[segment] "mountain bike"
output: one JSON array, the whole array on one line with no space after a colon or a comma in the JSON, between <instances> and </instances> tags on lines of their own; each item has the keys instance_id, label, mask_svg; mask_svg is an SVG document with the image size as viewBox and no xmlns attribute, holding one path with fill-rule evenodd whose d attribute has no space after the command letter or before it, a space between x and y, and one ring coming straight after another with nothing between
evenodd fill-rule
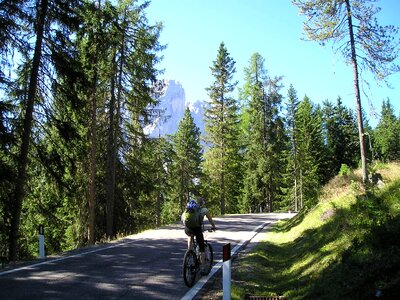
<instances>
[{"instance_id":1,"label":"mountain bike","mask_svg":"<svg viewBox=\"0 0 400 300\"><path fill-rule=\"evenodd\" d=\"M200 257L201 253L195 237L193 237L193 244L191 248L187 250L184 256L183 265L183 276L185 284L189 287L193 286L196 280L198 273L199 275L202 266L204 275L208 275L211 270L213 262L213 252L211 244L205 239L204 241L205 245L205 261L203 267L201 264ZM215 230L211 229L204 230L203 227L203 232L207 231L208 232L212 232Z\"/></svg>"}]
</instances>

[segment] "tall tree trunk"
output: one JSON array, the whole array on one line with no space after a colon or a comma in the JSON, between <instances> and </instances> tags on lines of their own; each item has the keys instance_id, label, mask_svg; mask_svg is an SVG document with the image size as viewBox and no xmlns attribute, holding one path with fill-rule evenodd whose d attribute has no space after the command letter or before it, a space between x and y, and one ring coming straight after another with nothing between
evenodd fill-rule
<instances>
[{"instance_id":1,"label":"tall tree trunk","mask_svg":"<svg viewBox=\"0 0 400 300\"><path fill-rule=\"evenodd\" d=\"M116 151L115 138L116 134L115 113L116 106L115 87L115 76L113 73L111 80L111 88L109 110L109 126L107 148L107 179L106 190L107 194L106 211L106 232L107 238L111 239L113 236L114 213L115 191L115 171ZM115 52L114 55L114 66L116 65L115 62Z\"/></svg>"},{"instance_id":2,"label":"tall tree trunk","mask_svg":"<svg viewBox=\"0 0 400 300\"><path fill-rule=\"evenodd\" d=\"M225 215L226 208L225 193L225 173L224 175L225 169L225 157L226 153L225 148L225 136L222 137L221 146L221 157L220 155L221 162L221 166L220 170L221 172L220 176L221 190L220 188L221 195L220 199L221 211L221 215ZM225 106L225 95L222 95L221 100L221 124L224 124L225 120L224 116L226 111Z\"/></svg>"},{"instance_id":3,"label":"tall tree trunk","mask_svg":"<svg viewBox=\"0 0 400 300\"><path fill-rule=\"evenodd\" d=\"M297 188L298 182L298 165L297 150L297 146L296 139L294 136L295 129L295 125L293 125L293 129L292 130L293 134L292 141L293 139L294 157L294 190L295 206L294 208L296 212L297 212L299 208L298 202L298 186Z\"/></svg>"},{"instance_id":4,"label":"tall tree trunk","mask_svg":"<svg viewBox=\"0 0 400 300\"><path fill-rule=\"evenodd\" d=\"M295 203L294 208L295 212L299 211L298 210L298 202L297 187L297 175L294 176L296 176L294 180L294 199L295 197L294 202L295 202L294 205Z\"/></svg>"},{"instance_id":5,"label":"tall tree trunk","mask_svg":"<svg viewBox=\"0 0 400 300\"><path fill-rule=\"evenodd\" d=\"M303 190L303 179L302 170L300 170L300 209L304 208L303 207L303 193L304 195Z\"/></svg>"},{"instance_id":6,"label":"tall tree trunk","mask_svg":"<svg viewBox=\"0 0 400 300\"><path fill-rule=\"evenodd\" d=\"M97 168L96 164L97 142L97 128L96 130L97 122L97 108L96 91L96 87L94 87L91 97L92 97L91 102L91 114L90 135L89 139L90 139L89 165L89 171L88 194L88 240L89 244L94 244L95 240L95 198L96 176L96 172ZM95 74L94 79L94 85L96 85L97 79L97 74Z\"/></svg>"},{"instance_id":7,"label":"tall tree trunk","mask_svg":"<svg viewBox=\"0 0 400 300\"><path fill-rule=\"evenodd\" d=\"M112 238L114 235L114 219L115 215L114 210L115 203L116 175L116 167L118 148L117 130L118 130L120 122L120 111L122 92L123 63L125 59L124 50L124 40L122 38L119 67L115 67L116 72L118 68L118 79L117 86L115 86L115 77L113 76L111 84L110 113L108 143L108 153L107 157L108 161L107 168L108 166L107 193L107 216L106 233L108 238ZM116 55L114 52L114 63L116 66ZM115 98L115 89L117 91L117 95Z\"/></svg>"},{"instance_id":8,"label":"tall tree trunk","mask_svg":"<svg viewBox=\"0 0 400 300\"><path fill-rule=\"evenodd\" d=\"M161 226L161 222L162 204L163 194L162 196L161 188L163 177L162 172L163 168L163 164L162 162L160 152L161 154L161 137L159 133L158 137L157 148L157 155L158 159L157 160L157 164L159 164L157 167L157 174L156 178L157 184L157 195L156 216L156 226L159 227Z\"/></svg>"},{"instance_id":9,"label":"tall tree trunk","mask_svg":"<svg viewBox=\"0 0 400 300\"><path fill-rule=\"evenodd\" d=\"M185 206L185 201L186 199L186 204L190 199L190 197L189 190L185 190L184 178L183 171L182 172L183 168L180 166L179 165L180 171L180 177L179 184L180 186L178 190L180 201L181 212L185 211L186 205Z\"/></svg>"},{"instance_id":10,"label":"tall tree trunk","mask_svg":"<svg viewBox=\"0 0 400 300\"><path fill-rule=\"evenodd\" d=\"M44 32L45 19L48 8L48 0L43 0L37 4L41 6L38 9L36 41L29 84L28 95L25 111L23 126L22 138L20 151L18 159L18 176L16 180L15 193L15 197L13 205L12 205L10 230L9 235L9 259L14 262L17 258L17 250L20 221L22 205L25 192L26 177L27 169L30 138L32 128L34 105L37 88L38 74L42 51L42 44Z\"/></svg>"},{"instance_id":11,"label":"tall tree trunk","mask_svg":"<svg viewBox=\"0 0 400 300\"><path fill-rule=\"evenodd\" d=\"M158 173L157 175L158 189L157 193L157 197L156 214L156 227L160 227L161 225L161 215L162 199L162 195L160 189L159 191L160 185L160 180L161 182L160 176Z\"/></svg>"},{"instance_id":12,"label":"tall tree trunk","mask_svg":"<svg viewBox=\"0 0 400 300\"><path fill-rule=\"evenodd\" d=\"M354 77L354 84L356 100L356 105L358 120L359 139L360 143L360 149L362 168L362 178L364 185L367 180L367 173L366 158L364 138L363 125L362 110L360 94L359 83L359 76L358 69L356 52L354 36L353 29L351 8L349 0L346 0L347 16L349 30L351 49L351 59L353 67Z\"/></svg>"},{"instance_id":13,"label":"tall tree trunk","mask_svg":"<svg viewBox=\"0 0 400 300\"><path fill-rule=\"evenodd\" d=\"M273 212L273 199L274 197L272 189L273 188L272 185L272 178L270 175L269 180L269 192L268 201L269 211L270 213Z\"/></svg>"},{"instance_id":14,"label":"tall tree trunk","mask_svg":"<svg viewBox=\"0 0 400 300\"><path fill-rule=\"evenodd\" d=\"M221 183L220 188L221 186L220 195L220 203L221 215L224 215L225 213L225 185L224 174L223 172L225 171L222 171L220 179L221 181Z\"/></svg>"}]
</instances>

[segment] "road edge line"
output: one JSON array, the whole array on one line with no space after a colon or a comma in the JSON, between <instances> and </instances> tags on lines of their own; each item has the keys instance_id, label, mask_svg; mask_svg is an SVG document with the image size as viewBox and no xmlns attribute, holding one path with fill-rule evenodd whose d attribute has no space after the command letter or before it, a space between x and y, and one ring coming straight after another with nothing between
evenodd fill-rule
<instances>
[{"instance_id":1,"label":"road edge line","mask_svg":"<svg viewBox=\"0 0 400 300\"><path fill-rule=\"evenodd\" d=\"M203 287L222 266L223 264L223 260L221 259L214 265L211 271L206 277L202 277L181 299L182 300L190 300L194 298L197 294ZM239 250L244 245L249 242L260 232L268 225L274 223L269 220L264 223L256 227L251 233L255 233L248 239L245 239L238 243L231 251L231 257L233 257Z\"/></svg>"},{"instance_id":2,"label":"road edge line","mask_svg":"<svg viewBox=\"0 0 400 300\"><path fill-rule=\"evenodd\" d=\"M18 267L17 268L0 272L0 277L9 274L17 272L24 270L34 269L35 267L61 261L66 260L77 257L102 251L114 248L122 245L127 243L128 244L133 242L132 240L131 242L119 243L105 247L103 247L88 251L70 255L62 257L51 259L44 261L32 264L26 266Z\"/></svg>"}]
</instances>

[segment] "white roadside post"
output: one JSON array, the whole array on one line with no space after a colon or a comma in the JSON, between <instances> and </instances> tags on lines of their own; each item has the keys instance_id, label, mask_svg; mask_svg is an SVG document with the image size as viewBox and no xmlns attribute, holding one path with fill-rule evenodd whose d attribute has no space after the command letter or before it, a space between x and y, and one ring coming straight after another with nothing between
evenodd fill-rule
<instances>
[{"instance_id":1,"label":"white roadside post","mask_svg":"<svg viewBox=\"0 0 400 300\"><path fill-rule=\"evenodd\" d=\"M223 246L223 300L230 300L231 298L231 244L229 243Z\"/></svg>"},{"instance_id":2,"label":"white roadside post","mask_svg":"<svg viewBox=\"0 0 400 300\"><path fill-rule=\"evenodd\" d=\"M45 257L44 236L44 229L42 224L40 224L39 227L39 257L40 259L44 259Z\"/></svg>"}]
</instances>

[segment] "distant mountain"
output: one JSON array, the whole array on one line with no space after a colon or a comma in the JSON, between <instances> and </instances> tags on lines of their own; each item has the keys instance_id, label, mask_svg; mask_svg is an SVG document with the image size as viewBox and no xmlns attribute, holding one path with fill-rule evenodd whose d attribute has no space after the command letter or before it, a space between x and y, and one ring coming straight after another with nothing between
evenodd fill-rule
<instances>
[{"instance_id":1,"label":"distant mountain","mask_svg":"<svg viewBox=\"0 0 400 300\"><path fill-rule=\"evenodd\" d=\"M204 102L199 100L195 101L197 102L188 102L187 105L189 107L189 111L190 110L195 123L200 130L200 132L204 134Z\"/></svg>"},{"instance_id":2,"label":"distant mountain","mask_svg":"<svg viewBox=\"0 0 400 300\"><path fill-rule=\"evenodd\" d=\"M191 102L186 101L184 89L179 81L171 80L167 80L163 95L160 99L159 108L164 111L164 118L157 118L154 123L145 128L145 133L150 135L151 137L164 136L168 134L173 134L177 131L179 123L183 116L186 107L189 107L196 125L197 125L202 133L204 132L203 113L204 115L203 104L201 101Z\"/></svg>"}]
</instances>

